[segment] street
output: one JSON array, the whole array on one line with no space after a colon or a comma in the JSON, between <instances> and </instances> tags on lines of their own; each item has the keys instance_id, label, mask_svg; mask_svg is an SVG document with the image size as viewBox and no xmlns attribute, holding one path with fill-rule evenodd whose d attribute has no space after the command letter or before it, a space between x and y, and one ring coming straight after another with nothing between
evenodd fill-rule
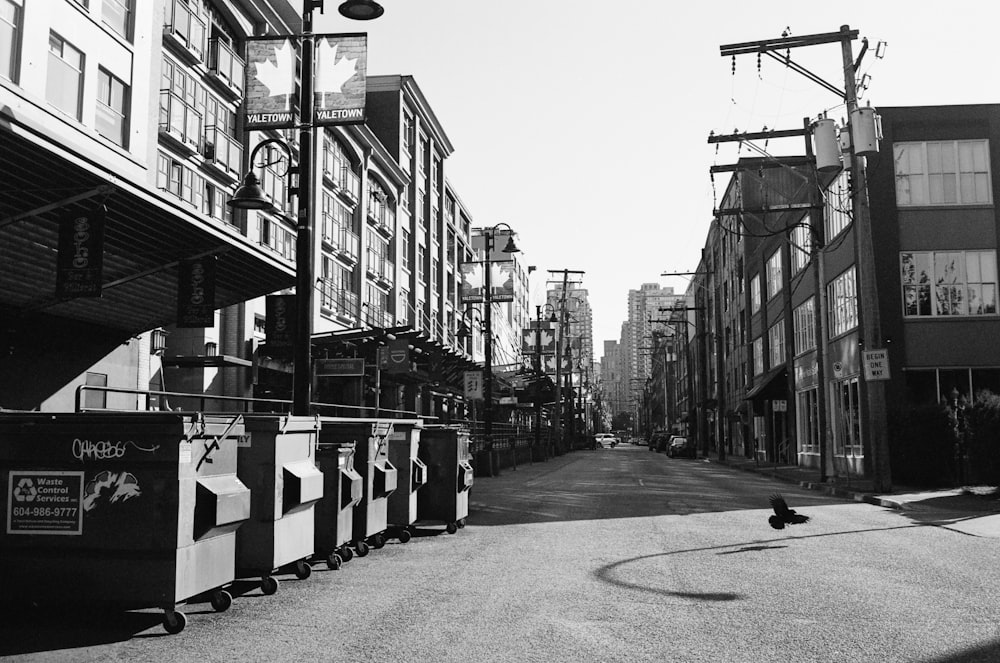
<instances>
[{"instance_id":1,"label":"street","mask_svg":"<svg viewBox=\"0 0 1000 663\"><path fill-rule=\"evenodd\" d=\"M190 619L183 633L171 637L162 630L158 611L98 614L86 609L11 615L0 625L0 657L15 661L505 661L710 661L714 662L895 661L988 661L1000 659L1000 627L997 620L998 540L989 527L976 536L944 526L952 518L930 508L899 511L833 497L701 459L671 459L640 446L623 446L572 453L475 481L467 527L450 536L440 527L422 527L408 544L393 542L332 572L319 563L308 580L283 575L278 593L267 597L248 583L227 612L215 613L206 603L183 607ZM781 491L790 506L812 520L777 531L768 525L768 495Z\"/></svg>"}]
</instances>

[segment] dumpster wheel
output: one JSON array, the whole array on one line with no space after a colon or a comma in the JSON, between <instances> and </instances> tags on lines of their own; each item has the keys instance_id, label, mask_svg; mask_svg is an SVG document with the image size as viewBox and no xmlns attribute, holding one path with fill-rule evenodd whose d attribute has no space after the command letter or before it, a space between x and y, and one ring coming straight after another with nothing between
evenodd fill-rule
<instances>
[{"instance_id":1,"label":"dumpster wheel","mask_svg":"<svg viewBox=\"0 0 1000 663\"><path fill-rule=\"evenodd\" d=\"M398 540L402 543L406 543L412 539L412 535L408 529L402 529L398 535Z\"/></svg>"},{"instance_id":2,"label":"dumpster wheel","mask_svg":"<svg viewBox=\"0 0 1000 663\"><path fill-rule=\"evenodd\" d=\"M371 544L375 549L380 549L385 546L386 540L383 534L379 533L374 535L370 538Z\"/></svg>"},{"instance_id":3,"label":"dumpster wheel","mask_svg":"<svg viewBox=\"0 0 1000 663\"><path fill-rule=\"evenodd\" d=\"M212 594L210 600L211 605L216 612L223 612L227 610L231 607L233 601L233 597L228 591L220 589Z\"/></svg>"},{"instance_id":4,"label":"dumpster wheel","mask_svg":"<svg viewBox=\"0 0 1000 663\"><path fill-rule=\"evenodd\" d=\"M266 595L273 595L278 591L279 583L278 579L271 576L264 576L261 580L261 590Z\"/></svg>"},{"instance_id":5,"label":"dumpster wheel","mask_svg":"<svg viewBox=\"0 0 1000 663\"><path fill-rule=\"evenodd\" d=\"M369 548L368 544L364 541L359 540L355 544L356 549L358 557L365 557L369 552Z\"/></svg>"},{"instance_id":6,"label":"dumpster wheel","mask_svg":"<svg viewBox=\"0 0 1000 663\"><path fill-rule=\"evenodd\" d=\"M463 518L459 520L456 523L459 529L464 528L466 525L466 520L467 519Z\"/></svg>"},{"instance_id":7,"label":"dumpster wheel","mask_svg":"<svg viewBox=\"0 0 1000 663\"><path fill-rule=\"evenodd\" d=\"M164 611L163 623L163 628L170 634L176 635L183 631L187 623L187 618L185 613L170 609Z\"/></svg>"},{"instance_id":8,"label":"dumpster wheel","mask_svg":"<svg viewBox=\"0 0 1000 663\"><path fill-rule=\"evenodd\" d=\"M327 555L325 560L327 565L330 570L338 570L341 568L343 561L340 555L336 552L332 552Z\"/></svg>"},{"instance_id":9,"label":"dumpster wheel","mask_svg":"<svg viewBox=\"0 0 1000 663\"><path fill-rule=\"evenodd\" d=\"M339 549L339 554L343 562L348 562L354 557L354 553L349 546L345 544Z\"/></svg>"},{"instance_id":10,"label":"dumpster wheel","mask_svg":"<svg viewBox=\"0 0 1000 663\"><path fill-rule=\"evenodd\" d=\"M311 566L306 560L300 560L295 563L295 574L298 579L304 580L310 577L312 570Z\"/></svg>"},{"instance_id":11,"label":"dumpster wheel","mask_svg":"<svg viewBox=\"0 0 1000 663\"><path fill-rule=\"evenodd\" d=\"M446 524L446 532L449 534L455 534L458 529L458 524L454 522L450 522Z\"/></svg>"}]
</instances>

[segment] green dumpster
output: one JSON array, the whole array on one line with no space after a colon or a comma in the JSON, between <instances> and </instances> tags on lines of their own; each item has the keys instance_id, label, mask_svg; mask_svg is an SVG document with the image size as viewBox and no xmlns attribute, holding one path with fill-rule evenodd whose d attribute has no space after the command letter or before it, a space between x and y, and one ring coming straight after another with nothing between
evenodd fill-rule
<instances>
[{"instance_id":1,"label":"green dumpster","mask_svg":"<svg viewBox=\"0 0 1000 663\"><path fill-rule=\"evenodd\" d=\"M419 420L393 420L393 430L388 436L388 460L397 470L397 487L388 497L387 508L387 533L405 544L412 536L412 526L417 518L417 491L427 482L427 467L418 456L418 450L423 422Z\"/></svg>"},{"instance_id":2,"label":"green dumpster","mask_svg":"<svg viewBox=\"0 0 1000 663\"><path fill-rule=\"evenodd\" d=\"M421 432L418 455L427 468L427 482L417 493L417 521L422 522L435 522L444 523L448 533L453 534L460 528L465 526L468 513L469 492L474 482L474 471L470 463L470 440L468 431L458 426L428 425Z\"/></svg>"},{"instance_id":3,"label":"green dumpster","mask_svg":"<svg viewBox=\"0 0 1000 663\"><path fill-rule=\"evenodd\" d=\"M348 561L354 556L349 544L353 538L353 510L362 498L363 480L354 467L355 442L323 442L322 435L316 453L318 467L324 476L324 496L315 505L315 554L325 560L330 569L339 569L342 563Z\"/></svg>"},{"instance_id":4,"label":"green dumpster","mask_svg":"<svg viewBox=\"0 0 1000 663\"><path fill-rule=\"evenodd\" d=\"M273 574L291 568L299 579L307 579L312 572L308 560L314 553L314 504L323 497L323 475L315 465L315 451L320 424L318 418L305 416L252 414L244 416L246 435L238 450L237 476L250 488L252 494L250 516L236 536L236 565L238 577L260 576L262 591L266 594L276 593L279 583Z\"/></svg>"},{"instance_id":5,"label":"green dumpster","mask_svg":"<svg viewBox=\"0 0 1000 663\"><path fill-rule=\"evenodd\" d=\"M176 606L207 597L218 612L229 608L233 597L225 590L235 579L235 532L250 516L250 490L236 477L237 447L245 432L241 416L215 416L192 413L100 413L0 413L0 509L7 519L0 536L0 584L6 597L42 605L64 605L78 600L83 608L102 605L125 610L155 607L164 609L163 627L172 634L182 631L188 619Z\"/></svg>"}]
</instances>

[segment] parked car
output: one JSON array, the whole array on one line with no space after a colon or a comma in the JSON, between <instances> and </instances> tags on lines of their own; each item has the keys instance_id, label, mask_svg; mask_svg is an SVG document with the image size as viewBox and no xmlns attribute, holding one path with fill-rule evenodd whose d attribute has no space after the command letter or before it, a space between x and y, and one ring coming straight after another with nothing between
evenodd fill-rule
<instances>
[{"instance_id":1,"label":"parked car","mask_svg":"<svg viewBox=\"0 0 1000 663\"><path fill-rule=\"evenodd\" d=\"M617 446L619 442L618 438L614 435L610 433L597 433L595 436L596 445L600 448Z\"/></svg>"},{"instance_id":2,"label":"parked car","mask_svg":"<svg viewBox=\"0 0 1000 663\"><path fill-rule=\"evenodd\" d=\"M654 432L650 438L649 449L659 452L662 452L666 450L669 439L669 434L662 432Z\"/></svg>"},{"instance_id":3,"label":"parked car","mask_svg":"<svg viewBox=\"0 0 1000 663\"><path fill-rule=\"evenodd\" d=\"M678 457L676 456L695 458L697 457L697 450L695 440L691 438L680 436L671 436L667 450L668 457Z\"/></svg>"}]
</instances>

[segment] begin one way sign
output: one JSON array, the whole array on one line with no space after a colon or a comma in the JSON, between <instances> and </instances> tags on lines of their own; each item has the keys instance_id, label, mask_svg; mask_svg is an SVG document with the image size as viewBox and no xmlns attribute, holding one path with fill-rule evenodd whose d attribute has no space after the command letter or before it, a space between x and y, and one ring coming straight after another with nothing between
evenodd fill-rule
<instances>
[{"instance_id":1,"label":"begin one way sign","mask_svg":"<svg viewBox=\"0 0 1000 663\"><path fill-rule=\"evenodd\" d=\"M888 358L888 349L864 350L863 355L864 372L866 381L881 380L888 380L891 378Z\"/></svg>"}]
</instances>

